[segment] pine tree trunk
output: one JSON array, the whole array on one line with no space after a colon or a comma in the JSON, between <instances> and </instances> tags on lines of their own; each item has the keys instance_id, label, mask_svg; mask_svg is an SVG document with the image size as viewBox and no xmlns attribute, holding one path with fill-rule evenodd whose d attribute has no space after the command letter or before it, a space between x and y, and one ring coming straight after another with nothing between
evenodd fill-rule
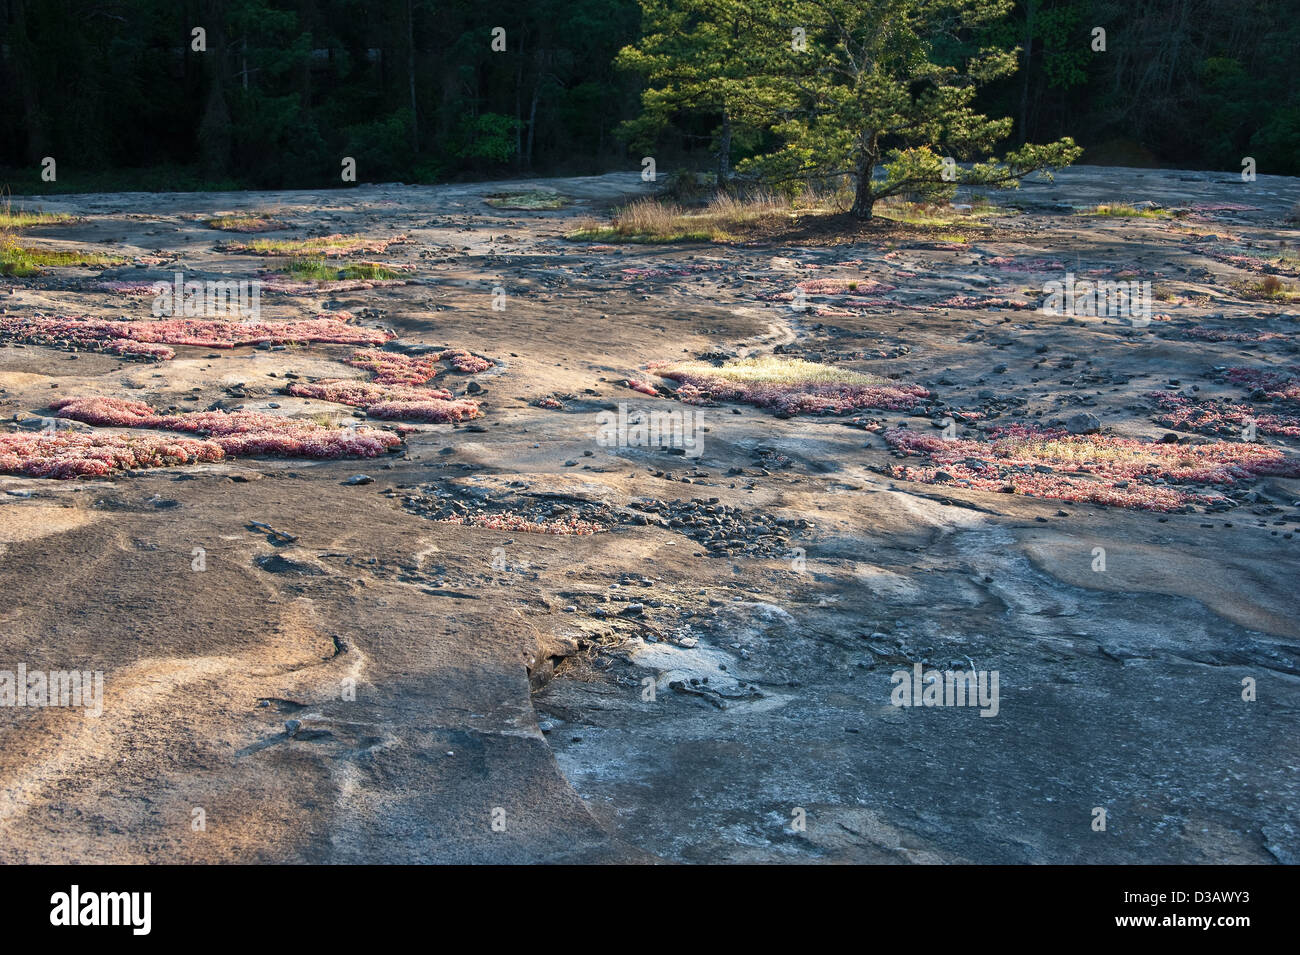
<instances>
[{"instance_id":1,"label":"pine tree trunk","mask_svg":"<svg viewBox=\"0 0 1300 955\"><path fill-rule=\"evenodd\" d=\"M408 20L408 69L409 87L412 121L412 145L414 153L419 154L419 137L416 84L415 65L415 53L413 19L413 6L414 0L408 0L407 8Z\"/></svg>"},{"instance_id":2,"label":"pine tree trunk","mask_svg":"<svg viewBox=\"0 0 1300 955\"><path fill-rule=\"evenodd\" d=\"M203 56L208 75L208 96L197 134L201 164L205 178L216 179L224 177L229 171L233 136L232 123L224 92L226 80L226 56L227 48L223 10L210 0L204 7L207 17L207 51Z\"/></svg>"},{"instance_id":3,"label":"pine tree trunk","mask_svg":"<svg viewBox=\"0 0 1300 955\"><path fill-rule=\"evenodd\" d=\"M871 145L862 149L855 167L856 185L854 203L851 212L858 219L869 220L873 218L873 208L876 198L872 190L872 179L878 156L878 149L875 145L875 136L870 139Z\"/></svg>"},{"instance_id":4,"label":"pine tree trunk","mask_svg":"<svg viewBox=\"0 0 1300 955\"><path fill-rule=\"evenodd\" d=\"M528 134L526 143L525 164L528 169L532 169L533 155L533 150L535 134L536 116L540 91L540 80L534 87L528 121Z\"/></svg>"},{"instance_id":5,"label":"pine tree trunk","mask_svg":"<svg viewBox=\"0 0 1300 955\"><path fill-rule=\"evenodd\" d=\"M730 156L732 141L732 126L729 113L724 108L723 121L720 137L717 161L717 186L719 190L730 193L731 177Z\"/></svg>"},{"instance_id":6,"label":"pine tree trunk","mask_svg":"<svg viewBox=\"0 0 1300 955\"><path fill-rule=\"evenodd\" d=\"M1033 51L1033 32L1035 5L1034 0L1030 0L1026 5L1026 27L1024 61L1020 108L1020 132L1019 139L1022 146L1027 140L1027 125L1029 90Z\"/></svg>"},{"instance_id":7,"label":"pine tree trunk","mask_svg":"<svg viewBox=\"0 0 1300 955\"><path fill-rule=\"evenodd\" d=\"M37 82L34 77L34 58L36 54L28 37L25 17L24 0L16 0L12 7L14 41L11 47L14 59L17 84L19 88L27 140L26 145L26 158L30 163L39 164L48 153L49 145L45 112L40 107Z\"/></svg>"}]
</instances>

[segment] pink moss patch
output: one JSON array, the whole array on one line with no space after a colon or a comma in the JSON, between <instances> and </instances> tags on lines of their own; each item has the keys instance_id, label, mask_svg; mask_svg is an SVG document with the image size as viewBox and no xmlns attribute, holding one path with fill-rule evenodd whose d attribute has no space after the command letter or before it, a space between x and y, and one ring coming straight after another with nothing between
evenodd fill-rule
<instances>
[{"instance_id":1,"label":"pink moss patch","mask_svg":"<svg viewBox=\"0 0 1300 955\"><path fill-rule=\"evenodd\" d=\"M375 350L359 351L348 360L348 364L373 372L376 383L417 385L427 382L439 372L438 362L445 361L449 363L452 370L467 374L475 374L492 369L494 362L460 348L451 348L438 353L415 356Z\"/></svg>"},{"instance_id":2,"label":"pink moss patch","mask_svg":"<svg viewBox=\"0 0 1300 955\"><path fill-rule=\"evenodd\" d=\"M97 290L110 292L130 297L153 297L157 295L156 282L113 280L96 283L94 287Z\"/></svg>"},{"instance_id":3,"label":"pink moss patch","mask_svg":"<svg viewBox=\"0 0 1300 955\"><path fill-rule=\"evenodd\" d=\"M290 394L300 397L312 398L361 408L374 417L435 423L457 422L479 416L480 410L477 402L467 399L455 399L450 391L345 379L330 379L313 383L296 382L287 389Z\"/></svg>"},{"instance_id":4,"label":"pink moss patch","mask_svg":"<svg viewBox=\"0 0 1300 955\"><path fill-rule=\"evenodd\" d=\"M894 477L929 484L943 484L1066 501L1079 501L1159 511L1177 510L1192 504L1219 505L1230 502L1221 494L1186 491L1170 484L1232 484L1266 475L1300 476L1300 460L1288 459L1281 451L1256 444L1221 442L1193 446L1155 443L1102 435L1073 436L1064 431L1013 426L994 432L989 441L953 440L903 429L889 429L883 434L890 446L903 454L928 459L923 466L895 465L890 470Z\"/></svg>"},{"instance_id":5,"label":"pink moss patch","mask_svg":"<svg viewBox=\"0 0 1300 955\"><path fill-rule=\"evenodd\" d=\"M438 355L439 360L449 361L453 370L468 374L474 374L487 371L493 367L493 362L487 359L464 350L454 348L443 351Z\"/></svg>"},{"instance_id":6,"label":"pink moss patch","mask_svg":"<svg viewBox=\"0 0 1300 955\"><path fill-rule=\"evenodd\" d=\"M999 309L1026 310L1035 309L1035 305L1031 303L998 297L975 297L959 294L951 297L930 307L934 309Z\"/></svg>"},{"instance_id":7,"label":"pink moss patch","mask_svg":"<svg viewBox=\"0 0 1300 955\"><path fill-rule=\"evenodd\" d=\"M987 264L1006 271L1023 272L1048 272L1063 271L1066 267L1065 263L1058 260L1051 260L1040 258L1018 260L1009 256L996 256L988 259Z\"/></svg>"},{"instance_id":8,"label":"pink moss patch","mask_svg":"<svg viewBox=\"0 0 1300 955\"><path fill-rule=\"evenodd\" d=\"M204 411L175 414L159 414L146 403L111 397L67 397L50 403L59 416L97 426L156 429L201 434L231 457L274 455L323 459L350 457L375 457L398 446L401 439L389 432L367 429L335 429L308 422L257 412Z\"/></svg>"},{"instance_id":9,"label":"pink moss patch","mask_svg":"<svg viewBox=\"0 0 1300 955\"><path fill-rule=\"evenodd\" d=\"M643 278L657 278L689 275L719 270L724 266L713 264L699 264L688 266L636 267L621 270L625 277L623 281L631 281Z\"/></svg>"},{"instance_id":10,"label":"pink moss patch","mask_svg":"<svg viewBox=\"0 0 1300 955\"><path fill-rule=\"evenodd\" d=\"M304 295L317 294L326 289L332 294L349 291L367 290L381 287L405 285L412 282L408 279L345 279L322 281L304 281L290 278L280 273L260 273L259 278L262 282L263 291L292 295Z\"/></svg>"},{"instance_id":11,"label":"pink moss patch","mask_svg":"<svg viewBox=\"0 0 1300 955\"><path fill-rule=\"evenodd\" d=\"M438 372L438 361L448 361L454 370L473 373L491 368L492 362L462 349L448 349L436 354L413 356L374 350L356 352L347 363L371 371L375 378L369 382L347 379L329 379L311 383L294 382L287 390L292 395L334 402L361 408L375 418L438 423L458 422L478 417L481 410L477 402L469 399L457 399L446 389L415 387L430 380Z\"/></svg>"},{"instance_id":12,"label":"pink moss patch","mask_svg":"<svg viewBox=\"0 0 1300 955\"><path fill-rule=\"evenodd\" d=\"M104 352L126 356L166 360L174 358L174 351L165 345L183 345L213 348L230 348L250 345L322 342L341 344L381 344L394 336L389 332L348 323L346 313L334 313L307 320L279 322L258 322L181 319L138 321L121 321L76 317L44 317L0 316L0 340Z\"/></svg>"},{"instance_id":13,"label":"pink moss patch","mask_svg":"<svg viewBox=\"0 0 1300 955\"><path fill-rule=\"evenodd\" d=\"M575 518L534 521L517 514L502 513L487 515L472 514L463 516L459 515L437 519L437 523L451 524L525 533L537 533L566 536L589 536L607 529L594 523Z\"/></svg>"},{"instance_id":14,"label":"pink moss patch","mask_svg":"<svg viewBox=\"0 0 1300 955\"><path fill-rule=\"evenodd\" d=\"M68 479L82 476L103 477L114 471L175 466L195 463L219 461L224 457L224 451L216 442L173 436L93 434L63 431L54 433L0 435L0 472L38 478Z\"/></svg>"},{"instance_id":15,"label":"pink moss patch","mask_svg":"<svg viewBox=\"0 0 1300 955\"><path fill-rule=\"evenodd\" d=\"M886 298L877 297L882 293L895 291L897 287L868 279L819 278L805 280L796 284L793 290L759 292L758 300L773 302L794 302L798 299L805 301L810 311L816 315L829 317L854 315L857 310L882 307L897 307L898 303Z\"/></svg>"},{"instance_id":16,"label":"pink moss patch","mask_svg":"<svg viewBox=\"0 0 1300 955\"><path fill-rule=\"evenodd\" d=\"M656 388L648 382L638 379L628 379L623 383L630 389L651 397L660 397Z\"/></svg>"},{"instance_id":17,"label":"pink moss patch","mask_svg":"<svg viewBox=\"0 0 1300 955\"><path fill-rule=\"evenodd\" d=\"M1188 337L1200 340L1214 342L1260 342L1283 339L1287 336L1277 333L1264 331L1258 332L1242 332L1207 326L1191 326L1185 330Z\"/></svg>"},{"instance_id":18,"label":"pink moss patch","mask_svg":"<svg viewBox=\"0 0 1300 955\"><path fill-rule=\"evenodd\" d=\"M409 356L404 354L374 350L357 351L348 361L348 364L371 372L375 376L374 381L381 384L392 384L415 385L424 383L434 376L438 370L437 364L438 356Z\"/></svg>"}]
</instances>

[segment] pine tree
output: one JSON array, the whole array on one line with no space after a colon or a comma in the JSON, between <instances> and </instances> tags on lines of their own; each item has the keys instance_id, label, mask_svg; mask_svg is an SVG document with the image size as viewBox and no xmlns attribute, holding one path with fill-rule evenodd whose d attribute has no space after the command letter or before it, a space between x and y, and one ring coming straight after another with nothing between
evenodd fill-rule
<instances>
[{"instance_id":1,"label":"pine tree","mask_svg":"<svg viewBox=\"0 0 1300 955\"><path fill-rule=\"evenodd\" d=\"M847 174L854 185L853 215L870 219L876 201L894 195L949 196L957 183L1013 187L1024 176L1070 164L1082 152L1068 137L1047 145L1025 144L994 159L994 147L1012 131L1012 119L984 117L972 106L979 87L1016 71L1018 50L987 48L965 57L958 56L963 36L1008 14L1012 0L691 0L670 4L660 0L643 0L643 40L621 54L621 63L644 72L650 84L643 97L642 129L662 125L674 111L695 109L722 115L723 127L739 118L775 138L773 147L746 159L736 167L739 176L778 187ZM875 169L883 164L887 174L879 179Z\"/></svg>"}]
</instances>

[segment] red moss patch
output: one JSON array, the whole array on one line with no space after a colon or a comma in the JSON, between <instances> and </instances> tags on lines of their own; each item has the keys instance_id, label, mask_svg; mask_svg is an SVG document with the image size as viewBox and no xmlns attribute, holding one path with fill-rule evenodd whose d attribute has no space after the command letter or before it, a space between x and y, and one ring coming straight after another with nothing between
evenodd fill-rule
<instances>
[{"instance_id":1,"label":"red moss patch","mask_svg":"<svg viewBox=\"0 0 1300 955\"><path fill-rule=\"evenodd\" d=\"M1234 383L1255 390L1262 391L1269 400L1293 402L1300 402L1300 379L1289 373L1259 369L1241 368L1228 368L1227 378ZM1293 369L1299 373L1300 369Z\"/></svg>"},{"instance_id":2,"label":"red moss patch","mask_svg":"<svg viewBox=\"0 0 1300 955\"><path fill-rule=\"evenodd\" d=\"M1155 418L1156 422L1166 427L1213 436L1240 435L1245 427L1253 423L1257 433L1300 438L1300 417L1259 412L1253 405L1219 400L1193 400L1179 394L1167 392L1157 392L1150 395L1163 413Z\"/></svg>"}]
</instances>

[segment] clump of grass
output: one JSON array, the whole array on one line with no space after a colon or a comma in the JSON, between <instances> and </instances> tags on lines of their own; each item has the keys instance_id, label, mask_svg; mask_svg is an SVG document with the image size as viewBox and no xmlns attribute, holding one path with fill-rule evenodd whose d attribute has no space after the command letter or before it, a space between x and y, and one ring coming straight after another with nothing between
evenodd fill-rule
<instances>
[{"instance_id":1,"label":"clump of grass","mask_svg":"<svg viewBox=\"0 0 1300 955\"><path fill-rule=\"evenodd\" d=\"M128 259L82 250L54 250L20 245L10 237L0 236L0 274L11 277L28 277L42 274L44 269L54 267L74 267L115 266L125 264Z\"/></svg>"},{"instance_id":2,"label":"clump of grass","mask_svg":"<svg viewBox=\"0 0 1300 955\"><path fill-rule=\"evenodd\" d=\"M7 198L0 206L0 230L16 229L39 225L55 224L72 221L73 217L66 214L46 213L14 208Z\"/></svg>"},{"instance_id":3,"label":"clump of grass","mask_svg":"<svg viewBox=\"0 0 1300 955\"><path fill-rule=\"evenodd\" d=\"M1077 215L1108 217L1157 219L1170 217L1172 213L1168 210L1162 209L1139 209L1130 204L1118 203L1104 203L1089 209L1080 210Z\"/></svg>"},{"instance_id":4,"label":"clump of grass","mask_svg":"<svg viewBox=\"0 0 1300 955\"><path fill-rule=\"evenodd\" d=\"M358 280L372 281L397 279L402 277L402 273L390 267L377 263L364 262L343 266L330 265L324 259L312 258L310 259L295 259L289 262L285 271L296 278L305 281L331 282L335 281Z\"/></svg>"},{"instance_id":5,"label":"clump of grass","mask_svg":"<svg viewBox=\"0 0 1300 955\"><path fill-rule=\"evenodd\" d=\"M555 190L545 189L533 189L493 193L485 197L485 202L495 208L508 210L537 211L557 210L569 204L570 200Z\"/></svg>"},{"instance_id":6,"label":"clump of grass","mask_svg":"<svg viewBox=\"0 0 1300 955\"><path fill-rule=\"evenodd\" d=\"M335 234L327 236L305 239L260 239L247 242L233 242L222 246L222 251L271 256L293 256L335 258L358 253L381 254L390 246L408 241L408 236L400 235L385 239L370 239L354 235Z\"/></svg>"},{"instance_id":7,"label":"clump of grass","mask_svg":"<svg viewBox=\"0 0 1300 955\"><path fill-rule=\"evenodd\" d=\"M1230 287L1241 296L1248 299L1287 302L1300 299L1300 292L1283 282L1276 275L1266 275L1259 281L1250 281L1246 280L1230 283Z\"/></svg>"},{"instance_id":8,"label":"clump of grass","mask_svg":"<svg viewBox=\"0 0 1300 955\"><path fill-rule=\"evenodd\" d=\"M919 385L893 384L874 376L802 360L765 356L737 361L720 366L698 361L653 363L648 367L658 376L679 382L675 397L687 403L706 404L722 401L737 401L771 409L782 415L811 414L840 414L864 408L882 408L909 410L930 393Z\"/></svg>"},{"instance_id":9,"label":"clump of grass","mask_svg":"<svg viewBox=\"0 0 1300 955\"><path fill-rule=\"evenodd\" d=\"M746 229L765 222L795 218L799 215L819 211L815 205L798 208L789 200L768 194L742 198L720 195L703 208L691 209L653 199L638 200L616 211L608 225L590 219L579 222L578 228L566 237L577 240L648 243L699 242L732 242Z\"/></svg>"},{"instance_id":10,"label":"clump of grass","mask_svg":"<svg viewBox=\"0 0 1300 955\"><path fill-rule=\"evenodd\" d=\"M235 213L215 217L205 220L207 225L211 228L226 231L244 233L253 233L274 231L285 228L285 225L267 214L259 213Z\"/></svg>"}]
</instances>

